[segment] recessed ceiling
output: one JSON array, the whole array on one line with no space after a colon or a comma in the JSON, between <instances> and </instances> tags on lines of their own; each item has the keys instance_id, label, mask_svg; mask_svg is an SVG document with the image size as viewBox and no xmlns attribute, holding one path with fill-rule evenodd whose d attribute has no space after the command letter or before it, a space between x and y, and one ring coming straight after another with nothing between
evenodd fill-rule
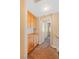
<instances>
[{"instance_id":1,"label":"recessed ceiling","mask_svg":"<svg viewBox=\"0 0 79 59\"><path fill-rule=\"evenodd\" d=\"M59 1L58 0L28 0L28 1L26 1L27 2L27 7L26 7L32 14L34 14L34 15L39 17L39 16L47 15L51 13L57 13L59 11ZM27 7L28 7L28 8Z\"/></svg>"}]
</instances>

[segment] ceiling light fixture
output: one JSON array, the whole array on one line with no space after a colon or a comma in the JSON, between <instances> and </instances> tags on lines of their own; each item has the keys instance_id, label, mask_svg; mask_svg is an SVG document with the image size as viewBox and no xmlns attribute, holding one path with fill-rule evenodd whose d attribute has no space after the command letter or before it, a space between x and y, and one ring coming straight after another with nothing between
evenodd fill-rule
<instances>
[{"instance_id":1,"label":"ceiling light fixture","mask_svg":"<svg viewBox=\"0 0 79 59\"><path fill-rule=\"evenodd\" d=\"M45 11L49 11L49 7L45 7L44 10Z\"/></svg>"}]
</instances>

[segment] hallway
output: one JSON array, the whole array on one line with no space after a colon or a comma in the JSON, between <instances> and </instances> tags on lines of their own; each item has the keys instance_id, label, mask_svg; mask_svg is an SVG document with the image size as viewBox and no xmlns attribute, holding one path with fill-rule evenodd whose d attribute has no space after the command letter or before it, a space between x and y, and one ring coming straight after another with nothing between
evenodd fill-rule
<instances>
[{"instance_id":1,"label":"hallway","mask_svg":"<svg viewBox=\"0 0 79 59\"><path fill-rule=\"evenodd\" d=\"M28 0L28 2L27 6L28 4L27 8L28 6L27 11L27 16L26 14L27 18L27 23L26 21L27 26L26 31L27 29L26 34L27 32L27 37L26 39L28 44L26 45L28 45L27 48L28 46L27 52L28 58L26 59L59 59L59 55L58 54L59 50L59 46L58 41L59 43L58 39L59 40L58 36L59 38L58 34L59 36L59 29L58 27L59 23L58 24L59 19L58 6L58 0L41 0L37 2L36 2L33 0Z\"/></svg>"},{"instance_id":2,"label":"hallway","mask_svg":"<svg viewBox=\"0 0 79 59\"><path fill-rule=\"evenodd\" d=\"M59 54L58 50L59 52L59 48L58 41L59 43L58 39L59 41L58 35L59 31L58 33L58 13L56 14L54 14L46 16L42 17L44 16L40 17L40 19L38 19L30 12L28 12L28 31L29 29L28 34L28 52L27 56L28 54L28 59L59 59L59 57L58 52Z\"/></svg>"},{"instance_id":3,"label":"hallway","mask_svg":"<svg viewBox=\"0 0 79 59\"><path fill-rule=\"evenodd\" d=\"M44 40L46 41L40 45L37 46L33 51L28 54L28 59L58 59L58 51L57 53L56 49L52 48L49 43L50 43L50 39L48 38Z\"/></svg>"}]
</instances>

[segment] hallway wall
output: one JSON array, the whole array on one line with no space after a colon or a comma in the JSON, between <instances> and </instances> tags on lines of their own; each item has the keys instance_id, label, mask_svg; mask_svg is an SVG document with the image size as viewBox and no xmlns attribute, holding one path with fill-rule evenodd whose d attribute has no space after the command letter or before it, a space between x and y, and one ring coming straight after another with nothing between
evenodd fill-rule
<instances>
[{"instance_id":1,"label":"hallway wall","mask_svg":"<svg viewBox=\"0 0 79 59\"><path fill-rule=\"evenodd\" d=\"M56 47L58 51L59 49L59 14L58 13L54 13L52 16L52 23L53 21L52 26L52 30L51 34L53 35L53 43L52 45L55 49Z\"/></svg>"},{"instance_id":2,"label":"hallway wall","mask_svg":"<svg viewBox=\"0 0 79 59\"><path fill-rule=\"evenodd\" d=\"M24 59L24 19L25 21L24 16L25 16L24 13L25 15L24 11L25 13L24 8L24 0L20 0L20 59ZM19 15L18 14L18 16L19 16Z\"/></svg>"}]
</instances>

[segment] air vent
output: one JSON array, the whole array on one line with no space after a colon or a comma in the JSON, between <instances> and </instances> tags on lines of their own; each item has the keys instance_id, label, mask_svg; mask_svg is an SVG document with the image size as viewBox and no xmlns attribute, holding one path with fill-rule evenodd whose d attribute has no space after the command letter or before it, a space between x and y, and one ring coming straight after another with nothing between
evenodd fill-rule
<instances>
[{"instance_id":1,"label":"air vent","mask_svg":"<svg viewBox=\"0 0 79 59\"><path fill-rule=\"evenodd\" d=\"M42 0L34 0L35 3L37 3L41 1Z\"/></svg>"}]
</instances>

